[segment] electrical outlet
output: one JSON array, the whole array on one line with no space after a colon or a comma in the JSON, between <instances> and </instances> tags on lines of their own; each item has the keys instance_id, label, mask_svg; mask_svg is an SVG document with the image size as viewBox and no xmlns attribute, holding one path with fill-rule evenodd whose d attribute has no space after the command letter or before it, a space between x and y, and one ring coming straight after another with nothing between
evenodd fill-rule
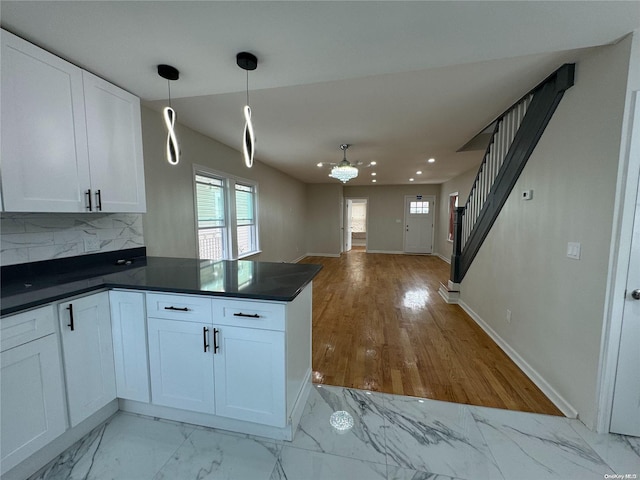
<instances>
[{"instance_id":1,"label":"electrical outlet","mask_svg":"<svg viewBox=\"0 0 640 480\"><path fill-rule=\"evenodd\" d=\"M506 319L507 323L511 323L512 315L512 313L510 309L507 309L506 312Z\"/></svg>"},{"instance_id":2,"label":"electrical outlet","mask_svg":"<svg viewBox=\"0 0 640 480\"><path fill-rule=\"evenodd\" d=\"M89 252L96 251L100 250L100 242L98 238L96 237L89 237L84 239L84 242L85 252Z\"/></svg>"}]
</instances>

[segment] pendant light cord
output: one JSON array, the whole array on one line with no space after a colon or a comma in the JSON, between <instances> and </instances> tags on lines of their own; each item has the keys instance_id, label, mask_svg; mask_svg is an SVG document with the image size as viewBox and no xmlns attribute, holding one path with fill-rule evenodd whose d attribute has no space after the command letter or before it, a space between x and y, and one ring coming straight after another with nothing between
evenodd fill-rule
<instances>
[{"instance_id":1,"label":"pendant light cord","mask_svg":"<svg viewBox=\"0 0 640 480\"><path fill-rule=\"evenodd\" d=\"M168 97L169 105L170 109L172 107L171 102L171 93L170 84L171 84L170 80L167 79L168 87Z\"/></svg>"},{"instance_id":2,"label":"pendant light cord","mask_svg":"<svg viewBox=\"0 0 640 480\"><path fill-rule=\"evenodd\" d=\"M249 72L250 71L246 70L246 104L248 107L249 103Z\"/></svg>"}]
</instances>

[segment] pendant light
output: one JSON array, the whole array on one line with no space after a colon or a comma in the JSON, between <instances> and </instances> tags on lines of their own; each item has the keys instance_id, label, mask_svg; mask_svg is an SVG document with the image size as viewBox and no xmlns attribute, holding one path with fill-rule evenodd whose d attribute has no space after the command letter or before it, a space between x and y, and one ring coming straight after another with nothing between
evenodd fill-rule
<instances>
[{"instance_id":1,"label":"pendant light","mask_svg":"<svg viewBox=\"0 0 640 480\"><path fill-rule=\"evenodd\" d=\"M168 97L169 105L163 109L163 117L167 130L166 153L166 157L169 164L176 165L179 163L180 151L175 130L176 114L171 105L170 81L178 80L179 76L179 71L175 68L169 65L157 65L158 75L167 80L168 88Z\"/></svg>"},{"instance_id":2,"label":"pendant light","mask_svg":"<svg viewBox=\"0 0 640 480\"><path fill-rule=\"evenodd\" d=\"M340 148L343 152L343 160L337 165L333 167L329 176L337 179L344 183L358 176L359 172L357 168L347 161L346 156L346 151L350 145L348 144L341 144Z\"/></svg>"},{"instance_id":3,"label":"pendant light","mask_svg":"<svg viewBox=\"0 0 640 480\"><path fill-rule=\"evenodd\" d=\"M236 55L237 64L239 67L246 71L246 103L243 109L243 111L245 122L243 134L242 151L245 163L248 168L251 168L253 164L255 148L255 136L251 118L251 109L249 105L249 98L248 71L257 69L257 57L249 52L241 52Z\"/></svg>"}]
</instances>

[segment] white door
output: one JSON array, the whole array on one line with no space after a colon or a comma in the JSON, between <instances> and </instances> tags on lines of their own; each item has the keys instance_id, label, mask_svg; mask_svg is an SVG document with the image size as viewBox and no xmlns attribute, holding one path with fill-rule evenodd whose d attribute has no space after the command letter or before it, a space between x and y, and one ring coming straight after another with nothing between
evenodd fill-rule
<instances>
[{"instance_id":1,"label":"white door","mask_svg":"<svg viewBox=\"0 0 640 480\"><path fill-rule=\"evenodd\" d=\"M85 191L89 188L89 175L82 76L79 68L3 30L1 34L2 41L1 60L1 130L2 186L5 211L81 212L86 211Z\"/></svg>"},{"instance_id":2,"label":"white door","mask_svg":"<svg viewBox=\"0 0 640 480\"><path fill-rule=\"evenodd\" d=\"M212 341L212 330L209 324L153 318L148 318L149 359L151 383L151 397L154 404L207 413L215 413Z\"/></svg>"},{"instance_id":3,"label":"white door","mask_svg":"<svg viewBox=\"0 0 640 480\"><path fill-rule=\"evenodd\" d=\"M145 302L144 293L136 292L110 291L109 295L111 312L115 373L117 394L118 398L130 399L147 403L150 401L147 344L147 333L144 302Z\"/></svg>"},{"instance_id":4,"label":"white door","mask_svg":"<svg viewBox=\"0 0 640 480\"><path fill-rule=\"evenodd\" d=\"M116 398L116 392L111 325L108 292L103 292L59 304L59 314L69 413L71 426L75 426L83 420Z\"/></svg>"},{"instance_id":5,"label":"white door","mask_svg":"<svg viewBox=\"0 0 640 480\"><path fill-rule=\"evenodd\" d=\"M1 372L0 377L1 427L0 431L1 457L0 461L2 474L9 470L52 441L64 432L66 427L66 416L64 408L64 396L57 337L53 334L0 353Z\"/></svg>"},{"instance_id":6,"label":"white door","mask_svg":"<svg viewBox=\"0 0 640 480\"><path fill-rule=\"evenodd\" d=\"M409 253L421 253L423 254L432 253L433 247L433 230L435 202L435 196L405 196L405 221L404 252Z\"/></svg>"},{"instance_id":7,"label":"white door","mask_svg":"<svg viewBox=\"0 0 640 480\"><path fill-rule=\"evenodd\" d=\"M146 208L142 144L140 101L137 97L87 72L83 73L89 160L94 211L115 212L145 212Z\"/></svg>"},{"instance_id":8,"label":"white door","mask_svg":"<svg viewBox=\"0 0 640 480\"><path fill-rule=\"evenodd\" d=\"M284 332L226 326L218 327L217 339L218 349L215 358L216 414L241 420L280 427L286 426L285 371L285 357Z\"/></svg>"},{"instance_id":9,"label":"white door","mask_svg":"<svg viewBox=\"0 0 640 480\"><path fill-rule=\"evenodd\" d=\"M640 225L640 183L636 203L633 232L624 306L617 368L610 431L617 433L631 435L640 437L640 379L638 372L640 364Z\"/></svg>"},{"instance_id":10,"label":"white door","mask_svg":"<svg viewBox=\"0 0 640 480\"><path fill-rule=\"evenodd\" d=\"M351 199L347 199L345 203L344 222L344 251L350 251L352 248L352 228L351 219L352 215L353 203Z\"/></svg>"}]
</instances>

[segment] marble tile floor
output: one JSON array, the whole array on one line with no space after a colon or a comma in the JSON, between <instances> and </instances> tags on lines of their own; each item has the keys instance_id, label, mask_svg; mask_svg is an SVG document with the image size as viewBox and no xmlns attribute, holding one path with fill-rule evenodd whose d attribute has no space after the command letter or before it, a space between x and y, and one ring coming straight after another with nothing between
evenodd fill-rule
<instances>
[{"instance_id":1,"label":"marble tile floor","mask_svg":"<svg viewBox=\"0 0 640 480\"><path fill-rule=\"evenodd\" d=\"M564 418L457 404L322 385L315 385L312 390L298 430L292 442L277 441L119 412L105 424L92 432L31 479L144 480L236 479L241 480L361 480L487 480L602 479L607 478L634 479L640 477L640 438L593 434L578 421ZM355 418L353 429L340 434L329 425L329 417L335 410L345 410Z\"/></svg>"}]
</instances>

